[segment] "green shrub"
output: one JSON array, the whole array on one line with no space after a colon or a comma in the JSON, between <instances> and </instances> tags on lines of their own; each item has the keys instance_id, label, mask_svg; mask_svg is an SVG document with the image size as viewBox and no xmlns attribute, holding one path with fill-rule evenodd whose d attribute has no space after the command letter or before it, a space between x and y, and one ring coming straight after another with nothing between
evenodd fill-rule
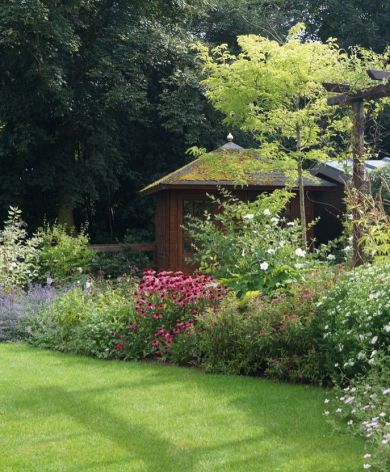
<instances>
[{"instance_id":1,"label":"green shrub","mask_svg":"<svg viewBox=\"0 0 390 472\"><path fill-rule=\"evenodd\" d=\"M290 293L280 293L273 298L257 297L243 307L232 294L223 302L220 309L215 313L207 313L197 318L193 335L197 342L200 354L196 353L201 359L201 363L208 371L261 375L292 381L320 383L326 381L328 374L321 369L319 352L322 336L314 322L316 304L325 291L334 284L337 277L333 271L322 270L305 275L304 279L292 285Z\"/></svg>"},{"instance_id":2,"label":"green shrub","mask_svg":"<svg viewBox=\"0 0 390 472\"><path fill-rule=\"evenodd\" d=\"M42 347L94 356L101 358L107 358L118 357L118 352L115 348L117 337L123 332L134 315L134 306L132 294L136 288L133 280L126 279L115 283L100 283L86 291L79 286L74 287L64 292L41 310L37 311L24 322L24 329L27 334L27 340L32 344Z\"/></svg>"},{"instance_id":3,"label":"green shrub","mask_svg":"<svg viewBox=\"0 0 390 472\"><path fill-rule=\"evenodd\" d=\"M323 361L324 369L330 372L338 383L344 378L349 379L360 373L368 372L371 366L375 366L379 355L388 349L390 338L390 263L374 265L365 265L346 273L336 287L327 294L317 305L318 317L318 330L323 333Z\"/></svg>"},{"instance_id":4,"label":"green shrub","mask_svg":"<svg viewBox=\"0 0 390 472\"><path fill-rule=\"evenodd\" d=\"M102 275L107 278L116 278L125 275L131 275L140 276L146 268L152 266L152 259L150 255L144 252L137 251L129 249L131 250L127 250L116 252L101 252L95 253L92 260L91 269L92 273L96 275Z\"/></svg>"},{"instance_id":5,"label":"green shrub","mask_svg":"<svg viewBox=\"0 0 390 472\"><path fill-rule=\"evenodd\" d=\"M88 248L88 238L84 230L78 234L62 225L56 224L52 226L47 225L37 233L43 241L43 246L40 251L39 256L39 275L42 282L46 282L46 278L50 278L56 283L60 283L71 282L79 279L82 273L88 273L93 256L93 252Z\"/></svg>"},{"instance_id":6,"label":"green shrub","mask_svg":"<svg viewBox=\"0 0 390 472\"><path fill-rule=\"evenodd\" d=\"M169 361L182 366L196 366L198 367L202 365L200 344L199 339L193 326L191 326L176 336L167 354L167 358Z\"/></svg>"},{"instance_id":7,"label":"green shrub","mask_svg":"<svg viewBox=\"0 0 390 472\"><path fill-rule=\"evenodd\" d=\"M18 208L10 207L7 220L5 221L4 228L0 233L0 285L25 287L37 278L39 269L39 247L42 242L41 238L38 234L28 239L28 234L24 223L21 218L21 212Z\"/></svg>"},{"instance_id":8,"label":"green shrub","mask_svg":"<svg viewBox=\"0 0 390 472\"><path fill-rule=\"evenodd\" d=\"M203 218L196 218L188 221L186 226L191 236L194 250L193 260L199 265L201 271L212 275L231 288L240 296L253 291L270 294L282 287L287 287L301 278L304 271L313 267L314 254L302 249L301 230L299 222L287 222L283 216L287 202L291 197L290 192L279 190L269 195L261 194L255 202L245 203L224 193L222 199L212 199L216 208L216 215L206 212Z\"/></svg>"},{"instance_id":9,"label":"green shrub","mask_svg":"<svg viewBox=\"0 0 390 472\"><path fill-rule=\"evenodd\" d=\"M386 165L372 172L370 176L371 179L372 193L375 197L380 199L384 203L384 207L387 213L390 215L390 164L386 164Z\"/></svg>"}]
</instances>

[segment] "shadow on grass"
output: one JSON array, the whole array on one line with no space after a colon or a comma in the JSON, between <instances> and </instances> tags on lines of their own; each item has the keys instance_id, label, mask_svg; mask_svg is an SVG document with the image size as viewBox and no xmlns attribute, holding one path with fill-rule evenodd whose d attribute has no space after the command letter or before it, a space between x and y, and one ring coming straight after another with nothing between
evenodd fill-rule
<instances>
[{"instance_id":1,"label":"shadow on grass","mask_svg":"<svg viewBox=\"0 0 390 472\"><path fill-rule=\"evenodd\" d=\"M68 462L65 470L73 472L81 470L134 470L187 472L196 470L225 471L291 471L300 470L321 472L336 471L355 471L348 458L343 458L343 444L337 445L337 437L329 442L329 429L316 430L319 424L318 402L321 396L321 390L299 386L285 385L234 376L206 375L200 371L151 364L107 362L46 351L36 351L29 348L19 350L25 358L20 365L27 362L37 366L44 361L44 377L38 377L34 388L24 384L21 390L15 385L6 390L14 392L14 397L5 399L14 412L14 420L23 419L24 412L33 413L37 419L64 415L85 429L85 455ZM180 415L177 434L170 439L161 424L158 431L142 423L142 417L131 418L131 403L134 394L141 404L144 391L157 395L162 390L169 392L167 403L156 406L150 396L145 401L148 416L151 411L158 415L158 408L177 408L176 414ZM93 435L104 438L117 447L111 457L94 457ZM65 431L61 434L55 434L55 439L36 436L30 440L32 444L58 441L59 445L76 438L82 451L83 439L77 431L73 435ZM123 408L123 414L116 413L109 401L111 394L116 400L115 408L128 401L129 408ZM328 455L331 460L340 460L340 468L327 467L326 460ZM201 433L203 438L193 440L190 436L193 431ZM190 401L194 395L210 401ZM300 469L300 460L310 465ZM352 447L346 454L352 457L354 452ZM317 455L321 455L325 462L317 461ZM334 447L338 451L331 457ZM101 376L105 381L99 386ZM313 412L317 418L311 419Z\"/></svg>"}]
</instances>

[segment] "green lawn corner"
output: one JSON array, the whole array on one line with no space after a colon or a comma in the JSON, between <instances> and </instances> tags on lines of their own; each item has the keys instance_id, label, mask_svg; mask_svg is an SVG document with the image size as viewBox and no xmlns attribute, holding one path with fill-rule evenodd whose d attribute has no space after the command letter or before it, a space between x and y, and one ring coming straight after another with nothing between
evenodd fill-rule
<instances>
[{"instance_id":1,"label":"green lawn corner","mask_svg":"<svg viewBox=\"0 0 390 472\"><path fill-rule=\"evenodd\" d=\"M362 469L363 446L361 442L346 434L334 433L322 415L325 391L319 388L281 384L259 379L230 376L207 375L197 370L141 363L107 362L35 349L24 345L0 344L0 471L65 471L69 472L92 471L181 471L354 472Z\"/></svg>"}]
</instances>

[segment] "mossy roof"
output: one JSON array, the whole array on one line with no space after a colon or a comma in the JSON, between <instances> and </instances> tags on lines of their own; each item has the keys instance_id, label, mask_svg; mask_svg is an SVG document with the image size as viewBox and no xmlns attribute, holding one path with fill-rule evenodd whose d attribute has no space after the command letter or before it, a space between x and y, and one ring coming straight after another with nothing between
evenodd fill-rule
<instances>
[{"instance_id":1,"label":"mossy roof","mask_svg":"<svg viewBox=\"0 0 390 472\"><path fill-rule=\"evenodd\" d=\"M275 170L275 165L260 158L258 153L246 150L232 143L228 143L215 151L193 161L144 187L140 192L144 194L152 194L162 190L177 188L189 189L194 188L198 189L203 187L207 189L220 186L233 187L247 186L251 188L278 188L286 186L289 180L287 171ZM309 175L304 178L305 187L320 188L334 187L335 185L323 179Z\"/></svg>"}]
</instances>

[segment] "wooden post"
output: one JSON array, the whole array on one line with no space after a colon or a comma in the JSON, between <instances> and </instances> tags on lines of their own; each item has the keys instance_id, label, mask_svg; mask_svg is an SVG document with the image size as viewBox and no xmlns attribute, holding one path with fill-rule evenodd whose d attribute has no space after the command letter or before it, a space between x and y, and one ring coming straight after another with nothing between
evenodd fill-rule
<instances>
[{"instance_id":1,"label":"wooden post","mask_svg":"<svg viewBox=\"0 0 390 472\"><path fill-rule=\"evenodd\" d=\"M328 105L344 105L351 104L354 116L353 121L353 133L352 137L353 153L353 186L357 193L357 199L354 205L359 204L362 195L369 192L370 188L368 180L365 178L364 145L364 129L365 125L364 106L364 100L376 100L386 97L390 97L390 83L386 83L355 92L351 92L351 87L347 84L342 84L324 83L323 85L326 90L330 92L339 93L340 95L329 97L327 101ZM363 249L361 243L361 231L358 224L359 214L359 208L353 208L353 258L352 263L353 267L363 264L365 260ZM390 71L378 70L369 69L367 72L370 78L374 80L390 80Z\"/></svg>"},{"instance_id":2,"label":"wooden post","mask_svg":"<svg viewBox=\"0 0 390 472\"><path fill-rule=\"evenodd\" d=\"M357 100L352 102L353 118L353 132L352 136L353 156L353 185L357 192L357 202L359 202L361 194L366 193L368 189L367 182L365 176L365 158L364 137L365 125L364 104L363 100ZM365 259L361 241L362 236L359 222L359 209L355 207L353 210L353 251L352 266L355 267L364 263Z\"/></svg>"},{"instance_id":3,"label":"wooden post","mask_svg":"<svg viewBox=\"0 0 390 472\"><path fill-rule=\"evenodd\" d=\"M365 125L364 104L362 100L352 102L352 109L354 114L353 121L353 133L352 137L353 147L353 183L355 188L360 191L365 192L367 187L366 182L365 175L364 152L365 152L364 145L364 131Z\"/></svg>"}]
</instances>

